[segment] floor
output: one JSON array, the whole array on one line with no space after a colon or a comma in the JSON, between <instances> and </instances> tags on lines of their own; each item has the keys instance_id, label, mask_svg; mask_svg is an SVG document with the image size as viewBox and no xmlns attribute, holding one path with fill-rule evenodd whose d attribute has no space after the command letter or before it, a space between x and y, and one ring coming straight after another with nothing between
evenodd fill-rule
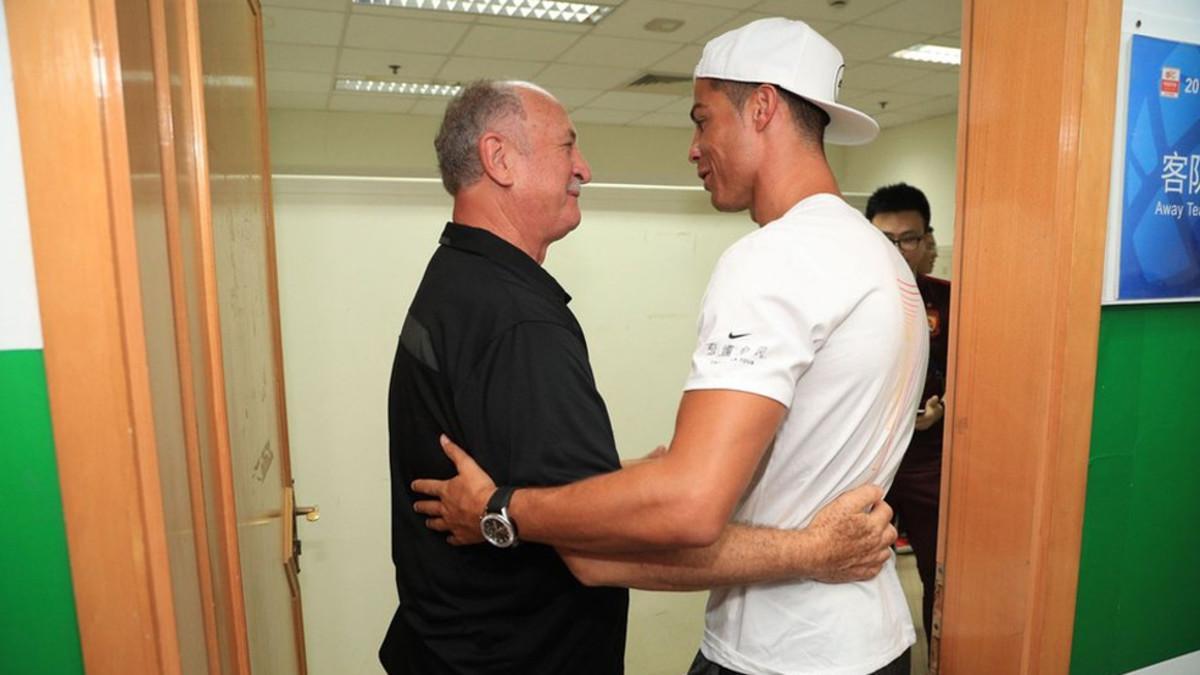
<instances>
[{"instance_id":1,"label":"floor","mask_svg":"<svg viewBox=\"0 0 1200 675\"><path fill-rule=\"evenodd\" d=\"M921 612L922 586L916 568L916 560L914 554L903 554L897 556L897 570L909 607L917 635L917 641L912 650L912 666L911 675L925 675L928 671L928 659L927 646Z\"/></svg>"}]
</instances>

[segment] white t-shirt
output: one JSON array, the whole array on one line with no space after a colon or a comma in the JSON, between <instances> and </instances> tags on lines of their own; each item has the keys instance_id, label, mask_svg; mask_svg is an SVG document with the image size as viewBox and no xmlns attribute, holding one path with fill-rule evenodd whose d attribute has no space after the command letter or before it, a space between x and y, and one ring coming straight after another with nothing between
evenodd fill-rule
<instances>
[{"instance_id":1,"label":"white t-shirt","mask_svg":"<svg viewBox=\"0 0 1200 675\"><path fill-rule=\"evenodd\" d=\"M781 218L740 239L725 252L716 267L703 302L698 344L685 390L728 389L758 394L781 402L789 410L732 518L738 522L782 528L803 528L820 508L847 490L870 482L888 489L912 434L926 369L928 332L925 310L911 272L893 245L856 211L835 195L817 194L799 202ZM915 634L892 558L873 581L828 585L807 580L714 590L709 599L702 652L711 661L751 675L782 674L862 675L886 666L915 641Z\"/></svg>"}]
</instances>

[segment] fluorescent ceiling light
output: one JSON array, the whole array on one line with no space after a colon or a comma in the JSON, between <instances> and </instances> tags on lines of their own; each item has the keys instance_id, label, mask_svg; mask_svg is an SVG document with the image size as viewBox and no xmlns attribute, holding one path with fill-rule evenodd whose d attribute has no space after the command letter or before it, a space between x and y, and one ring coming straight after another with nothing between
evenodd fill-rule
<instances>
[{"instance_id":1,"label":"fluorescent ceiling light","mask_svg":"<svg viewBox=\"0 0 1200 675\"><path fill-rule=\"evenodd\" d=\"M353 0L354 4L373 6L388 6L402 8L452 12L513 18L520 18L571 23L597 23L614 10L613 6L551 0Z\"/></svg>"},{"instance_id":2,"label":"fluorescent ceiling light","mask_svg":"<svg viewBox=\"0 0 1200 675\"><path fill-rule=\"evenodd\" d=\"M365 93L383 93L416 96L440 96L449 97L456 96L462 89L461 85L453 84L419 83L358 79L351 78L338 78L335 85L335 90Z\"/></svg>"},{"instance_id":3,"label":"fluorescent ceiling light","mask_svg":"<svg viewBox=\"0 0 1200 675\"><path fill-rule=\"evenodd\" d=\"M961 65L961 48L924 44L918 44L911 47L897 51L890 55L894 58L951 65Z\"/></svg>"}]
</instances>

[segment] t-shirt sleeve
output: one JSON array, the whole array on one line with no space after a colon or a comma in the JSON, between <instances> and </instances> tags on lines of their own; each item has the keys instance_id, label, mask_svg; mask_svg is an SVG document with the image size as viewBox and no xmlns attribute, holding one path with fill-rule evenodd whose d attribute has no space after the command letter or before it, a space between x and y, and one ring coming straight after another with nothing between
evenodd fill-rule
<instances>
[{"instance_id":1,"label":"t-shirt sleeve","mask_svg":"<svg viewBox=\"0 0 1200 675\"><path fill-rule=\"evenodd\" d=\"M563 484L618 469L620 465L610 420L604 402L596 388L583 340L567 328L553 323L527 322L516 325L497 338L489 348L476 372L487 382L482 388L482 423L486 426L481 436L490 439L494 456L507 457L507 476L494 476L498 483L530 486Z\"/></svg>"},{"instance_id":2,"label":"t-shirt sleeve","mask_svg":"<svg viewBox=\"0 0 1200 675\"><path fill-rule=\"evenodd\" d=\"M766 244L743 241L731 248L718 262L703 300L699 323L697 344L692 357L691 371L684 390L727 389L767 396L790 408L797 382L810 366L829 326L824 309L829 304L811 289L804 270L796 268L795 258L771 250Z\"/></svg>"}]
</instances>

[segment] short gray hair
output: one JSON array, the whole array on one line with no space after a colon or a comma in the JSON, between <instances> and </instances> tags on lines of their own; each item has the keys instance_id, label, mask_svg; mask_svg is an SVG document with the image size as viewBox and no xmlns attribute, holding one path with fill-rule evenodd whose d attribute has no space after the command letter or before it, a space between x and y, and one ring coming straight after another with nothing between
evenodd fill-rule
<instances>
[{"instance_id":1,"label":"short gray hair","mask_svg":"<svg viewBox=\"0 0 1200 675\"><path fill-rule=\"evenodd\" d=\"M444 188L452 195L456 195L459 190L474 183L482 177L483 169L478 152L478 140L487 131L494 128L497 122L509 117L525 118L524 107L515 83L480 80L469 84L447 106L441 126L434 142L440 172Z\"/></svg>"}]
</instances>

